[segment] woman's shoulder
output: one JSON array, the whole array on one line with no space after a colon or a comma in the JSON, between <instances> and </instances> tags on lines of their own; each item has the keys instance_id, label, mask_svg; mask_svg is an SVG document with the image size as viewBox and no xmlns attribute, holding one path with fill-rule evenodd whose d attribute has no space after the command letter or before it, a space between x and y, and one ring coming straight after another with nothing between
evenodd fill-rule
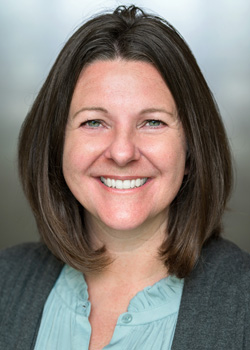
<instances>
[{"instance_id":1,"label":"woman's shoulder","mask_svg":"<svg viewBox=\"0 0 250 350\"><path fill-rule=\"evenodd\" d=\"M16 245L4 248L0 250L0 259L1 263L7 259L11 261L13 260L16 261L20 259L22 259L26 256L34 256L34 257L41 253L46 253L47 250L48 252L48 248L43 243L39 242L26 242L28 243L23 243Z\"/></svg>"},{"instance_id":2,"label":"woman's shoulder","mask_svg":"<svg viewBox=\"0 0 250 350\"><path fill-rule=\"evenodd\" d=\"M217 239L213 239L204 246L198 263L191 276L191 281L196 282L200 281L203 286L205 282L211 285L216 285L222 288L234 287L238 289L240 288L247 293L250 287L250 254L242 250L234 243L222 238Z\"/></svg>"},{"instance_id":3,"label":"woman's shoulder","mask_svg":"<svg viewBox=\"0 0 250 350\"><path fill-rule=\"evenodd\" d=\"M194 339L197 345L195 349L249 349L250 339L249 333L250 321L250 254L242 250L233 243L229 241L220 238L210 240L203 248L198 262L191 274L185 279L182 300L179 312L176 334L173 345L173 349L194 349Z\"/></svg>"},{"instance_id":4,"label":"woman's shoulder","mask_svg":"<svg viewBox=\"0 0 250 350\"><path fill-rule=\"evenodd\" d=\"M0 252L0 344L0 348L6 348L7 344L11 348L16 348L17 342L20 341L24 348L30 348L30 342L38 330L42 311L47 298L57 279L63 265L48 249L43 243L26 243L20 245L5 249Z\"/></svg>"},{"instance_id":5,"label":"woman's shoulder","mask_svg":"<svg viewBox=\"0 0 250 350\"><path fill-rule=\"evenodd\" d=\"M203 261L214 265L217 270L219 265L225 271L223 272L230 271L231 273L236 272L238 273L250 271L250 254L237 246L237 245L230 241L222 238L218 238L220 239L215 239L207 243L204 248L201 257Z\"/></svg>"},{"instance_id":6,"label":"woman's shoulder","mask_svg":"<svg viewBox=\"0 0 250 350\"><path fill-rule=\"evenodd\" d=\"M0 251L0 271L2 272L6 270L19 269L24 269L30 267L37 268L41 265L52 264L56 265L60 264L56 258L49 250L46 245L40 242L34 242L30 243L25 243L10 247L4 249Z\"/></svg>"},{"instance_id":7,"label":"woman's shoulder","mask_svg":"<svg viewBox=\"0 0 250 350\"><path fill-rule=\"evenodd\" d=\"M12 286L17 286L18 283L22 284L32 280L35 284L35 276L45 279L44 281L56 279L63 266L61 262L55 257L43 243L24 243L0 251L0 279L2 282L5 290Z\"/></svg>"}]
</instances>

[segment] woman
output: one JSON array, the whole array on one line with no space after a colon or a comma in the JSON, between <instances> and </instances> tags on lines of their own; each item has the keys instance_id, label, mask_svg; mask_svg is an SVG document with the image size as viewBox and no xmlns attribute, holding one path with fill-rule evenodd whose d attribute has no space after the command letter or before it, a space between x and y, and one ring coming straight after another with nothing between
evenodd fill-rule
<instances>
[{"instance_id":1,"label":"woman","mask_svg":"<svg viewBox=\"0 0 250 350\"><path fill-rule=\"evenodd\" d=\"M228 142L216 104L190 50L175 29L163 19L144 13L140 8L132 7L118 7L113 13L95 17L82 26L67 42L54 65L22 127L19 145L19 169L24 191L32 207L43 243L27 244L4 251L1 255L1 270L4 286L1 290L1 346L5 349L171 349L250 349L250 315L249 298L250 276L250 256L221 238L221 218L230 193L232 173Z\"/></svg>"}]
</instances>

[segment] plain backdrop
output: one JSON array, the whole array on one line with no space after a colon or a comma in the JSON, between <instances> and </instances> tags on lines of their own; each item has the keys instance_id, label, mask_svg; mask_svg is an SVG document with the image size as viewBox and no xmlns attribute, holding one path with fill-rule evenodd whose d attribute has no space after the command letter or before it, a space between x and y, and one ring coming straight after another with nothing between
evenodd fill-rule
<instances>
[{"instance_id":1,"label":"plain backdrop","mask_svg":"<svg viewBox=\"0 0 250 350\"><path fill-rule=\"evenodd\" d=\"M130 4L130 2L87 0L2 0L0 7L1 58L0 71L0 157L1 162L0 183L1 188L0 205L0 248L26 241L38 240L38 234L32 214L24 197L18 180L16 155L19 129L54 61L65 42L78 27L91 16L106 10L112 9L121 4ZM249 112L250 108L250 4L249 0L167 0L142 0L132 2L149 11L162 16L175 26L189 44L218 103L226 126L234 157L236 179L234 192L230 205L230 211L224 216L225 227L224 236L232 240L244 249L250 251L250 238L249 234L250 220L250 140L249 136L250 124Z\"/></svg>"}]
</instances>

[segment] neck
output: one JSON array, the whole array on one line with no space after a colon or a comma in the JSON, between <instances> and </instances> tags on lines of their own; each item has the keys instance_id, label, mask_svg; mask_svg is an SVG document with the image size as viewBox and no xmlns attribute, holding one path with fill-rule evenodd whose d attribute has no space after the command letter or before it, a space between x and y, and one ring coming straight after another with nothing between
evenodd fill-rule
<instances>
[{"instance_id":1,"label":"neck","mask_svg":"<svg viewBox=\"0 0 250 350\"><path fill-rule=\"evenodd\" d=\"M166 232L166 220L160 221L158 225L146 225L137 229L126 231L116 230L104 227L100 224L94 223L87 220L90 224L88 230L92 239L92 243L96 249L105 245L106 249L112 260L112 263L103 271L101 273L90 276L86 276L88 280L100 280L101 284L104 281L110 281L107 283L121 284L125 282L131 284L135 283L152 284L156 282L160 279L166 277L167 273L166 267L159 257L159 249L165 238Z\"/></svg>"}]
</instances>

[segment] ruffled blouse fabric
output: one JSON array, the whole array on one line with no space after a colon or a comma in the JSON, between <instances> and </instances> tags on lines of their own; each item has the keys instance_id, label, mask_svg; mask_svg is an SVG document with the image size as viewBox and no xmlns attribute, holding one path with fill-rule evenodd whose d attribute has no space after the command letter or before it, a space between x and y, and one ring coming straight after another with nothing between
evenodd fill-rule
<instances>
[{"instance_id":1,"label":"ruffled blouse fabric","mask_svg":"<svg viewBox=\"0 0 250 350\"><path fill-rule=\"evenodd\" d=\"M102 349L108 350L134 350L171 349L171 345L173 340L181 298L184 281L173 276L169 276L159 281L152 286L147 287L138 293L131 300L126 313L121 314L118 319L112 338L109 344ZM45 304L38 336L36 341L35 350L68 350L72 349L81 350L88 350L91 333L91 326L88 319L91 309L91 305L88 299L88 288L82 273L67 265L65 265Z\"/></svg>"}]
</instances>

